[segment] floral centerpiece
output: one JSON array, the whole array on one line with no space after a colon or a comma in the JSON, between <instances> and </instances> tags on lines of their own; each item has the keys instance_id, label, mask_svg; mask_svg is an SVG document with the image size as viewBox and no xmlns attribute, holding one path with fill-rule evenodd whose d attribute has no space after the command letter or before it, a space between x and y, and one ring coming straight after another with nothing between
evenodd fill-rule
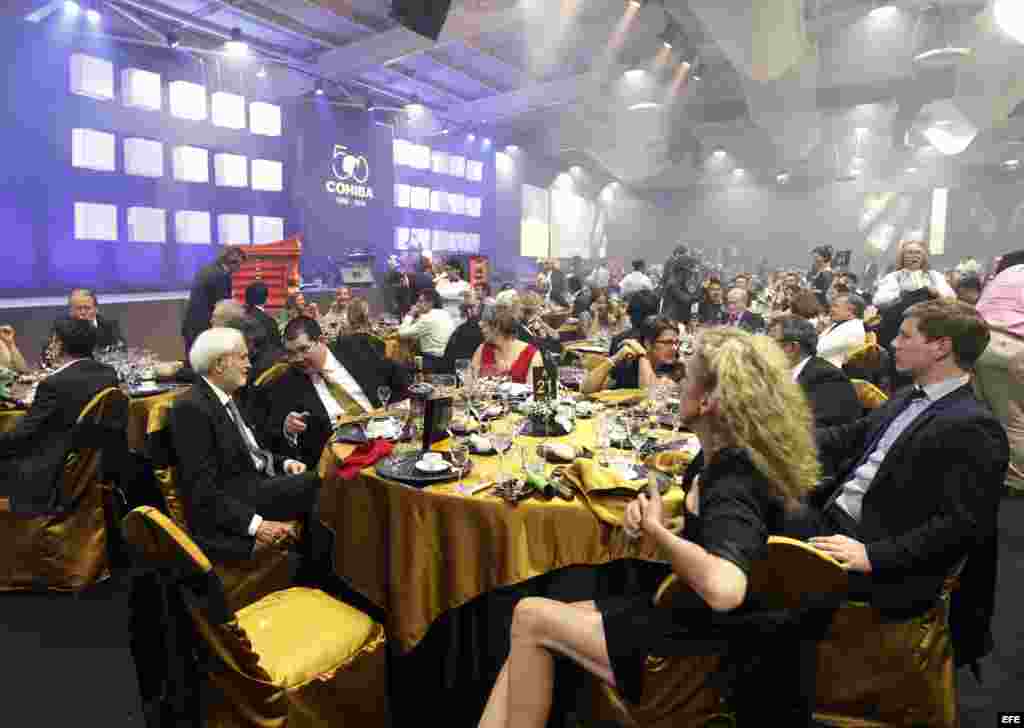
<instances>
[{"instance_id":1,"label":"floral centerpiece","mask_svg":"<svg viewBox=\"0 0 1024 728\"><path fill-rule=\"evenodd\" d=\"M568 434L574 430L575 420L575 410L572 402L553 400L534 400L526 407L526 415L530 422L529 432L535 435L561 436Z\"/></svg>"},{"instance_id":2,"label":"floral centerpiece","mask_svg":"<svg viewBox=\"0 0 1024 728\"><path fill-rule=\"evenodd\" d=\"M0 367L0 400L6 400L11 398L10 387L17 379L17 373L5 367Z\"/></svg>"}]
</instances>

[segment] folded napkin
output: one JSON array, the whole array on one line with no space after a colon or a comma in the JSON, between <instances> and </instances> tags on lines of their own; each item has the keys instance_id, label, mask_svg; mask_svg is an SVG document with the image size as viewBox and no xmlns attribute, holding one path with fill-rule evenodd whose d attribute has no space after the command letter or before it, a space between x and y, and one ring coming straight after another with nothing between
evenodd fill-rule
<instances>
[{"instance_id":1,"label":"folded napkin","mask_svg":"<svg viewBox=\"0 0 1024 728\"><path fill-rule=\"evenodd\" d=\"M338 466L338 475L343 479L351 479L357 476L361 470L374 464L382 458L390 455L393 450L393 443L383 439L377 439L360 445Z\"/></svg>"},{"instance_id":2,"label":"folded napkin","mask_svg":"<svg viewBox=\"0 0 1024 728\"><path fill-rule=\"evenodd\" d=\"M616 389L614 390L607 390L595 393L589 396L593 400L604 404L615 405L619 405L630 404L642 401L648 397L647 391L643 389Z\"/></svg>"},{"instance_id":3,"label":"folded napkin","mask_svg":"<svg viewBox=\"0 0 1024 728\"><path fill-rule=\"evenodd\" d=\"M610 469L601 466L594 460L579 458L571 465L560 470L562 480L579 493L582 500L598 519L612 526L621 526L626 507L647 484L647 479L628 481Z\"/></svg>"}]
</instances>

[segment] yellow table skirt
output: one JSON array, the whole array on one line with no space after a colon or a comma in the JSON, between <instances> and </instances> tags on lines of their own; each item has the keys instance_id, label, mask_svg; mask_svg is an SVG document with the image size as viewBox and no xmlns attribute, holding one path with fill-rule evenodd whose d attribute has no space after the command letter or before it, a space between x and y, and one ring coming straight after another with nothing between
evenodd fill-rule
<instances>
[{"instance_id":1,"label":"yellow table skirt","mask_svg":"<svg viewBox=\"0 0 1024 728\"><path fill-rule=\"evenodd\" d=\"M516 583L566 566L603 564L622 558L654 559L658 556L650 542L629 540L622 529L600 522L578 496L575 501L529 499L514 506L491 494L463 495L454 483L418 489L376 477L373 467L345 482L336 475L338 463L353 449L349 444L326 448L319 467L324 479L320 502L322 520L337 532L337 569L363 594L389 612L389 636L403 653L411 650L424 637L431 624L445 612L491 590ZM473 471L464 481L470 485L494 480L498 465L497 456L473 457ZM581 420L575 433L554 440L593 446L593 420ZM676 488L666 496L667 511L674 516L682 508L682 493ZM504 459L507 472L520 472L519 457L508 454ZM533 448L542 440L521 438Z\"/></svg>"},{"instance_id":2,"label":"yellow table skirt","mask_svg":"<svg viewBox=\"0 0 1024 728\"><path fill-rule=\"evenodd\" d=\"M191 387L183 386L170 391L150 396L136 397L132 398L130 405L128 428L127 432L129 447L136 450L142 450L144 446L148 420L150 411L163 402L170 402L186 393ZM9 432L14 430L19 420L26 414L26 410L14 410L0 411L0 432Z\"/></svg>"}]
</instances>

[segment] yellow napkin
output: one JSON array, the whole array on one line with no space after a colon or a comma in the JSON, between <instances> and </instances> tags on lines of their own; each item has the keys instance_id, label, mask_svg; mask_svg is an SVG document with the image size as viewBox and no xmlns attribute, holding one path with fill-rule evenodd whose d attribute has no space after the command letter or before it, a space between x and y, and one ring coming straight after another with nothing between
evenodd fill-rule
<instances>
[{"instance_id":1,"label":"yellow napkin","mask_svg":"<svg viewBox=\"0 0 1024 728\"><path fill-rule=\"evenodd\" d=\"M636 403L645 400L648 396L646 390L642 389L617 389L613 390L607 390L595 393L589 396L592 400L610 405L619 405Z\"/></svg>"},{"instance_id":2,"label":"yellow napkin","mask_svg":"<svg viewBox=\"0 0 1024 728\"><path fill-rule=\"evenodd\" d=\"M630 481L624 480L621 476L589 459L580 458L562 470L562 477L580 496L583 501L598 519L613 526L621 526L626 507L647 484L646 479Z\"/></svg>"}]
</instances>

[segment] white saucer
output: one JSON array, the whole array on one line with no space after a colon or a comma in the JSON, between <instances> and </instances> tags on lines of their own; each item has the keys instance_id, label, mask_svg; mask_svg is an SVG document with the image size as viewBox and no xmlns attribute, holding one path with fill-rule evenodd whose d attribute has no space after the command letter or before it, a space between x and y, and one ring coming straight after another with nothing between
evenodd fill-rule
<instances>
[{"instance_id":1,"label":"white saucer","mask_svg":"<svg viewBox=\"0 0 1024 728\"><path fill-rule=\"evenodd\" d=\"M448 461L441 461L438 463L429 463L428 461L420 460L415 463L415 468L421 472L430 473L439 473L450 469L451 465Z\"/></svg>"}]
</instances>

